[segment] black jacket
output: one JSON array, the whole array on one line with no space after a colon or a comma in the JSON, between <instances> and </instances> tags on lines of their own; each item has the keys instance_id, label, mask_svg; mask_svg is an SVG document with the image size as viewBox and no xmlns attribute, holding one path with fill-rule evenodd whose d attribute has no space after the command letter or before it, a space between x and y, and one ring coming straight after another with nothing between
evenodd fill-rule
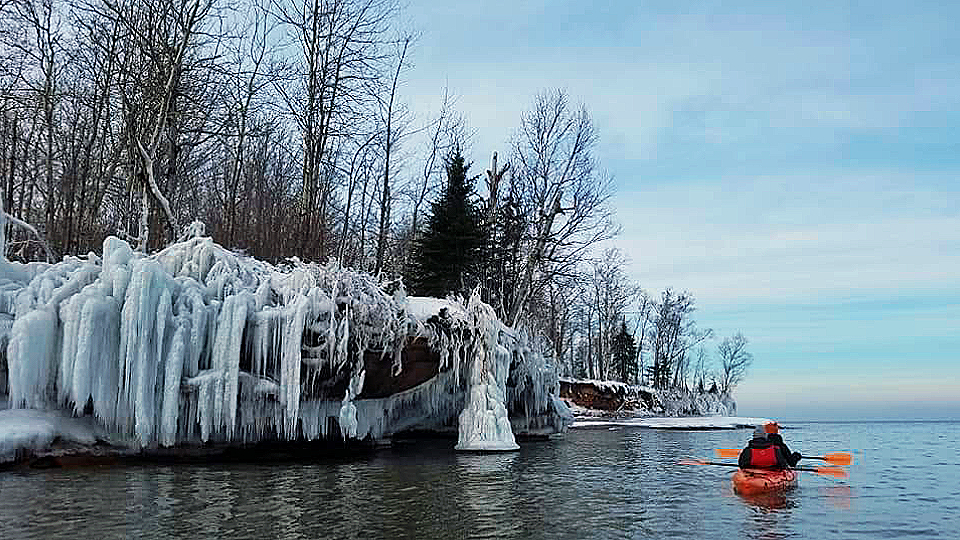
<instances>
[{"instance_id":1,"label":"black jacket","mask_svg":"<svg viewBox=\"0 0 960 540\"><path fill-rule=\"evenodd\" d=\"M790 466L794 467L801 458L801 454L793 451L792 453L779 434L775 433L776 434L768 434L767 437L771 444L778 446L784 457Z\"/></svg>"},{"instance_id":2,"label":"black jacket","mask_svg":"<svg viewBox=\"0 0 960 540\"><path fill-rule=\"evenodd\" d=\"M744 450L741 451L738 461L740 468L756 468L751 466L752 449L765 449L773 446L769 440L765 439L752 439ZM781 469L788 468L789 464L779 447L775 447L776 465L772 469Z\"/></svg>"}]
</instances>

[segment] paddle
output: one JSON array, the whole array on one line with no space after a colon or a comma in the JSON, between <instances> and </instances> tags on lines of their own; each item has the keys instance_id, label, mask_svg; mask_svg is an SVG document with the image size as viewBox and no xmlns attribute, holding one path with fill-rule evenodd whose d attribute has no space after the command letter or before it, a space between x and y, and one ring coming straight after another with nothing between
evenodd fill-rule
<instances>
[{"instance_id":1,"label":"paddle","mask_svg":"<svg viewBox=\"0 0 960 540\"><path fill-rule=\"evenodd\" d=\"M828 453L823 456L801 456L801 459L816 459L825 461L831 465L840 466L850 466L853 462L853 454L845 452ZM737 458L742 450L734 449L717 449L716 452L719 458Z\"/></svg>"},{"instance_id":2,"label":"paddle","mask_svg":"<svg viewBox=\"0 0 960 540\"><path fill-rule=\"evenodd\" d=\"M817 468L805 467L795 467L791 470L800 471L813 472L819 474L833 476L840 478L844 478L848 477L847 471L839 467L821 467ZM692 459L687 459L679 461L679 464L686 465L711 465L731 467L739 467L739 464L716 462Z\"/></svg>"}]
</instances>

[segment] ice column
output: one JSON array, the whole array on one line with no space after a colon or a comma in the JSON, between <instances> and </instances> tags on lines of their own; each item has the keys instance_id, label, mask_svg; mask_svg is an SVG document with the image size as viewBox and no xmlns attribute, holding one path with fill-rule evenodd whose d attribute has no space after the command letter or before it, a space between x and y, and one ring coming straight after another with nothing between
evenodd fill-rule
<instances>
[{"instance_id":1,"label":"ice column","mask_svg":"<svg viewBox=\"0 0 960 540\"><path fill-rule=\"evenodd\" d=\"M469 391L466 404L459 417L459 435L456 450L467 451L505 451L518 449L507 413L505 388L509 367L509 355L497 355L500 324L490 306L481 302L475 291L468 303L467 310L473 318L475 333L467 351L469 366Z\"/></svg>"}]
</instances>

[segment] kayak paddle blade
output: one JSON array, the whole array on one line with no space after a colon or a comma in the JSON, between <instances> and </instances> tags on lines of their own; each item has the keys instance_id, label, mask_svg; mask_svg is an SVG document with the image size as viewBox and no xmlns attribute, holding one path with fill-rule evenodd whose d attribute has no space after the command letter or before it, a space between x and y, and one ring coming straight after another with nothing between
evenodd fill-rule
<instances>
[{"instance_id":1,"label":"kayak paddle blade","mask_svg":"<svg viewBox=\"0 0 960 540\"><path fill-rule=\"evenodd\" d=\"M853 456L851 453L841 452L831 453L824 456L826 462L832 465L841 466L850 466L853 462Z\"/></svg>"}]
</instances>

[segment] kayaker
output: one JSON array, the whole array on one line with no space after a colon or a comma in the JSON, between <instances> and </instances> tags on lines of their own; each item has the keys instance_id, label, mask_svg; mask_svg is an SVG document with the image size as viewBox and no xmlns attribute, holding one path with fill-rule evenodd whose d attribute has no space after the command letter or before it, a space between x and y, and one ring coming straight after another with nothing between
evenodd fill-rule
<instances>
[{"instance_id":1,"label":"kayaker","mask_svg":"<svg viewBox=\"0 0 960 540\"><path fill-rule=\"evenodd\" d=\"M748 446L741 451L738 461L740 468L745 469L781 469L788 468L789 465L779 447L772 444L768 439L764 425L757 425L752 438L749 442Z\"/></svg>"},{"instance_id":2,"label":"kayaker","mask_svg":"<svg viewBox=\"0 0 960 540\"><path fill-rule=\"evenodd\" d=\"M802 456L799 452L791 452L787 445L786 445L778 431L779 429L777 422L770 422L764 426L768 441L773 445L779 448L788 464L792 467L796 466Z\"/></svg>"}]
</instances>

